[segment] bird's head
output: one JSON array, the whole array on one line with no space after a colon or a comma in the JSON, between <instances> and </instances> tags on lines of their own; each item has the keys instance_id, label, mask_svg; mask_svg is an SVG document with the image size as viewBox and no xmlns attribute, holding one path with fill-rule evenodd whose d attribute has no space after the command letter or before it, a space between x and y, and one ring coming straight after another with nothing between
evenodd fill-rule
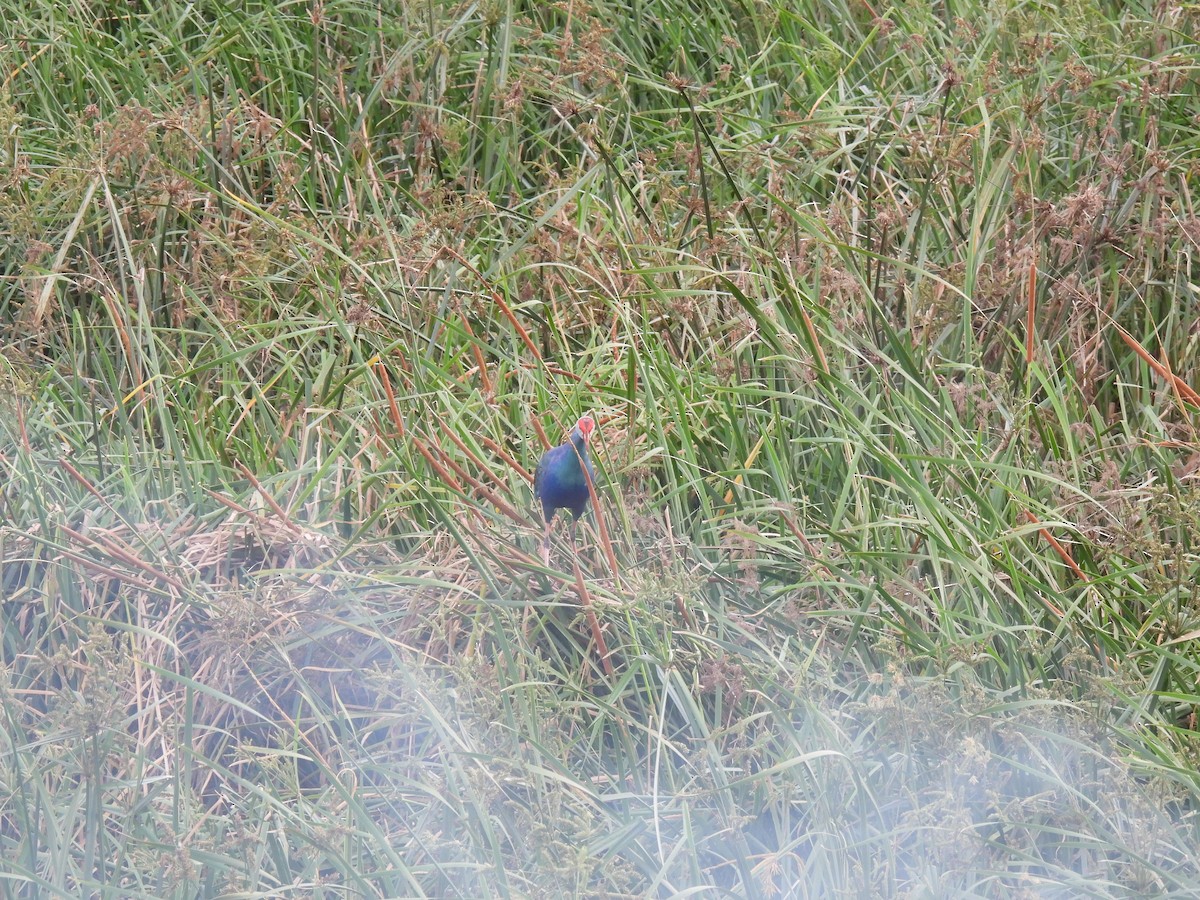
<instances>
[{"instance_id":1,"label":"bird's head","mask_svg":"<svg viewBox=\"0 0 1200 900\"><path fill-rule=\"evenodd\" d=\"M580 433L586 445L590 440L591 436L595 428L595 423L593 417L586 415L579 419L574 428Z\"/></svg>"}]
</instances>

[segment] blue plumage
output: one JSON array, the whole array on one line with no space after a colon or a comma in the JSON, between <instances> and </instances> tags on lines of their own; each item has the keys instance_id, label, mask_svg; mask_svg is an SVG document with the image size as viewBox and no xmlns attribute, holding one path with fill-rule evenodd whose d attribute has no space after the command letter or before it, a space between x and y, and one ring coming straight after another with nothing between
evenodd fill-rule
<instances>
[{"instance_id":1,"label":"blue plumage","mask_svg":"<svg viewBox=\"0 0 1200 900\"><path fill-rule=\"evenodd\" d=\"M534 479L534 496L541 503L545 520L545 531L542 549L542 561L548 561L551 522L558 508L569 510L573 515L571 530L573 540L575 523L585 510L590 497L588 477L594 481L595 473L588 455L588 443L595 424L590 416L583 416L573 429L567 442L551 449L544 454L537 467Z\"/></svg>"}]
</instances>

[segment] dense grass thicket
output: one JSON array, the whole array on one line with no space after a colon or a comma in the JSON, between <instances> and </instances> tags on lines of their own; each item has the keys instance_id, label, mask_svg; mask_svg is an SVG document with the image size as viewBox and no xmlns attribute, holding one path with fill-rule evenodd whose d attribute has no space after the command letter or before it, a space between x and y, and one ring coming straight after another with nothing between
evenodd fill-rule
<instances>
[{"instance_id":1,"label":"dense grass thicket","mask_svg":"<svg viewBox=\"0 0 1200 900\"><path fill-rule=\"evenodd\" d=\"M484 1L0 2L0 897L1107 897L1200 895L1200 195L1200 8L1188 3L794 0ZM528 473L582 412L596 415L597 498L574 552L560 532L544 568Z\"/></svg>"}]
</instances>

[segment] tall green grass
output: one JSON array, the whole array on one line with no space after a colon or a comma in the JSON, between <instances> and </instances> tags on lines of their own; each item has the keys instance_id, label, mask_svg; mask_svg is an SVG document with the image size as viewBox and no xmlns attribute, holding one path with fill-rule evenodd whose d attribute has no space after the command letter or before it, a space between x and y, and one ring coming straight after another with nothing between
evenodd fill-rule
<instances>
[{"instance_id":1,"label":"tall green grass","mask_svg":"<svg viewBox=\"0 0 1200 900\"><path fill-rule=\"evenodd\" d=\"M4 5L0 62L0 347L0 563L0 832L2 896L1191 896L1197 891L1197 742L1200 316L1196 269L1196 11L1120 4L693 4L168 3ZM597 415L598 496L577 551L557 540L550 568L540 566L527 473L584 411Z\"/></svg>"}]
</instances>

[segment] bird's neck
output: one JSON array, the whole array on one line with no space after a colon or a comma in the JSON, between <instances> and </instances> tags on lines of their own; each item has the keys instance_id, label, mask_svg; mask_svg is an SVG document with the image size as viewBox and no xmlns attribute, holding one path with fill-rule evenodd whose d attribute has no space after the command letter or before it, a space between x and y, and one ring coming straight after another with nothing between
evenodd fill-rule
<instances>
[{"instance_id":1,"label":"bird's neck","mask_svg":"<svg viewBox=\"0 0 1200 900\"><path fill-rule=\"evenodd\" d=\"M588 457L587 441L580 432L576 431L571 436L569 442L573 448L574 452L570 454L572 459L581 469L585 466L590 466L590 461Z\"/></svg>"}]
</instances>

